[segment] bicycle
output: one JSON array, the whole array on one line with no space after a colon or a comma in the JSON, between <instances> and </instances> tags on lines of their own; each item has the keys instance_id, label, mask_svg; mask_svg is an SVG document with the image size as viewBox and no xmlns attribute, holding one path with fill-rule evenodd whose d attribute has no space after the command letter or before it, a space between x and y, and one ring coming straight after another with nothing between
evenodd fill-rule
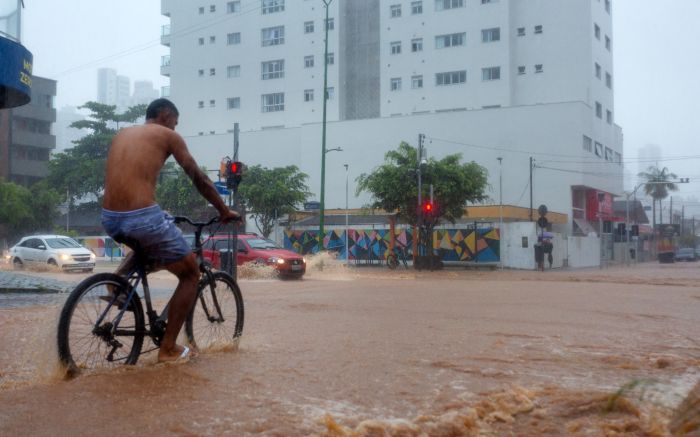
<instances>
[{"instance_id":1,"label":"bicycle","mask_svg":"<svg viewBox=\"0 0 700 437\"><path fill-rule=\"evenodd\" d=\"M60 361L65 367L67 376L72 377L83 369L94 369L136 364L140 355L158 349L167 325L168 304L162 311L160 315L154 310L147 278L148 272L144 257L137 249L135 266L125 277L112 273L100 273L87 278L77 285L68 298L61 312L58 327L58 350ZM190 345L201 349L235 347L242 334L244 319L244 310L242 294L235 279L225 272L215 271L202 259L202 229L218 221L217 216L206 222L194 222L186 217L174 217L176 223L188 223L195 228L194 249L201 274L197 289L197 301L185 321L184 332ZM155 347L142 351L144 337L150 337ZM144 309L137 289L140 284L146 307L147 325L144 315Z\"/></svg>"},{"instance_id":2,"label":"bicycle","mask_svg":"<svg viewBox=\"0 0 700 437\"><path fill-rule=\"evenodd\" d=\"M406 270L408 269L407 256L408 258L406 247L404 246L399 247L395 246L393 249L392 253L389 253L386 258L387 266L389 269L394 270L399 266L399 262L401 262Z\"/></svg>"}]
</instances>

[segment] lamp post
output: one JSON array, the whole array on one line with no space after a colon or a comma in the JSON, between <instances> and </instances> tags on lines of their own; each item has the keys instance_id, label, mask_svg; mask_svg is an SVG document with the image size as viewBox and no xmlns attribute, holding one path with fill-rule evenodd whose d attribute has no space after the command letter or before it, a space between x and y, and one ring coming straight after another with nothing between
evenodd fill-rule
<instances>
[{"instance_id":1,"label":"lamp post","mask_svg":"<svg viewBox=\"0 0 700 437\"><path fill-rule=\"evenodd\" d=\"M326 129L328 90L327 84L328 60L328 32L329 10L329 6L332 0L323 0L325 8L325 18L324 65L323 109L322 132L321 176L320 209L320 226L318 238L319 244L319 253L323 251L325 203L325 168L326 142Z\"/></svg>"},{"instance_id":2,"label":"lamp post","mask_svg":"<svg viewBox=\"0 0 700 437\"><path fill-rule=\"evenodd\" d=\"M345 239L346 265L349 265L349 251L348 240L349 242L348 234L349 230L348 219L348 173L349 164L344 164L346 172L345 203Z\"/></svg>"},{"instance_id":3,"label":"lamp post","mask_svg":"<svg viewBox=\"0 0 700 437\"><path fill-rule=\"evenodd\" d=\"M503 216L502 181L502 157L498 157L497 159L499 163L499 259L500 269L503 269L503 246L502 242L503 236Z\"/></svg>"}]
</instances>

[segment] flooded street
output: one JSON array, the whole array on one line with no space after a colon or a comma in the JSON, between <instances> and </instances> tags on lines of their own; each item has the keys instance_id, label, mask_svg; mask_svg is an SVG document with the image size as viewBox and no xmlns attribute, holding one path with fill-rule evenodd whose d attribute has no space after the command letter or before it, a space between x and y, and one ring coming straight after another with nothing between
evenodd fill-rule
<instances>
[{"instance_id":1,"label":"flooded street","mask_svg":"<svg viewBox=\"0 0 700 437\"><path fill-rule=\"evenodd\" d=\"M37 301L34 305L0 308L0 435L222 435L294 436L299 435L416 435L670 435L668 424L683 399L700 378L700 266L696 263L666 265L650 264L601 270L532 272L451 270L419 273L405 270L327 268L324 272L312 271L301 282L243 278L240 283L246 305L244 333L238 351L206 351L186 364L156 365L152 356L144 356L137 366L63 381L56 363L56 323L64 295ZM160 273L152 285L164 291L175 284L174 279ZM82 275L59 275L63 281L77 282Z\"/></svg>"}]
</instances>

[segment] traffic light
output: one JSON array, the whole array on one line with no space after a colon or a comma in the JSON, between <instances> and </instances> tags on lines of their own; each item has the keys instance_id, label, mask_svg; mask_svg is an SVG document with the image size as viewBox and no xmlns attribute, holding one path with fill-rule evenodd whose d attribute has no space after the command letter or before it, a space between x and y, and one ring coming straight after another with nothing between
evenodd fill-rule
<instances>
[{"instance_id":1,"label":"traffic light","mask_svg":"<svg viewBox=\"0 0 700 437\"><path fill-rule=\"evenodd\" d=\"M424 216L433 216L435 212L435 206L433 202L431 201L424 201L422 205L422 211Z\"/></svg>"},{"instance_id":2,"label":"traffic light","mask_svg":"<svg viewBox=\"0 0 700 437\"><path fill-rule=\"evenodd\" d=\"M238 161L230 161L226 163L226 184L227 188L232 189L237 189L238 185L241 181L244 167L243 163Z\"/></svg>"}]
</instances>

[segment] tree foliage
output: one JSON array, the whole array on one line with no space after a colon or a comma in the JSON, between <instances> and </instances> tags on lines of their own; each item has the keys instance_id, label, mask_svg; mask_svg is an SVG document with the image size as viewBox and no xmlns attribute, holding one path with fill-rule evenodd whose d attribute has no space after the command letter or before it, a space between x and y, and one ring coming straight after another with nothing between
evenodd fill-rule
<instances>
[{"instance_id":1,"label":"tree foliage","mask_svg":"<svg viewBox=\"0 0 700 437\"><path fill-rule=\"evenodd\" d=\"M384 164L376 168L369 174L361 174L356 180L358 184L356 194L366 191L372 194L372 202L370 207L382 209L388 212L396 212L400 218L410 223L415 223L417 219L417 183L416 170L418 166L418 150L404 141L396 149L386 153ZM421 167L422 179L422 199L429 199L430 185L433 185L435 202L438 206L437 212L438 216L452 222L461 217L467 203L481 202L487 199L485 192L487 185L487 170L473 161L468 163L460 163L461 154L453 154L438 160L431 158Z\"/></svg>"},{"instance_id":2,"label":"tree foliage","mask_svg":"<svg viewBox=\"0 0 700 437\"><path fill-rule=\"evenodd\" d=\"M137 105L120 114L116 113L116 107L95 102L88 102L79 108L85 108L91 111L89 118L72 123L71 127L88 131L85 136L74 142L75 146L53 156L49 163L49 173L48 180L50 185L62 193L69 193L71 203L86 196L91 195L98 199L102 196L104 184L105 165L109 147L114 136L122 123L135 123L139 117L145 116L146 105Z\"/></svg>"},{"instance_id":3,"label":"tree foliage","mask_svg":"<svg viewBox=\"0 0 700 437\"><path fill-rule=\"evenodd\" d=\"M53 226L53 220L58 216L57 207L60 201L60 195L54 190L50 189L45 181L40 182L28 188L9 182L0 181L0 230L0 240L5 239L11 241L17 240L25 234L51 230Z\"/></svg>"},{"instance_id":4,"label":"tree foliage","mask_svg":"<svg viewBox=\"0 0 700 437\"><path fill-rule=\"evenodd\" d=\"M653 203L653 223L655 228L656 222L656 202L660 205L662 200L669 196L669 191L677 191L678 187L672 180L676 179L677 175L669 171L666 167L659 169L658 167L650 166L646 172L641 172L637 175L646 183L643 185L645 194L652 197ZM663 219L662 216L660 222L663 223Z\"/></svg>"},{"instance_id":5,"label":"tree foliage","mask_svg":"<svg viewBox=\"0 0 700 437\"><path fill-rule=\"evenodd\" d=\"M161 208L174 215L185 215L197 220L207 218L208 201L197 191L192 182L180 166L173 162L168 161L162 169L156 189L156 198Z\"/></svg>"},{"instance_id":6,"label":"tree foliage","mask_svg":"<svg viewBox=\"0 0 700 437\"><path fill-rule=\"evenodd\" d=\"M256 226L265 237L269 236L273 229L275 219L283 215L293 213L299 205L306 201L311 193L306 185L307 175L294 166L281 167L270 169L258 165L247 168L239 188L239 194L247 206L248 212L255 215Z\"/></svg>"}]
</instances>

